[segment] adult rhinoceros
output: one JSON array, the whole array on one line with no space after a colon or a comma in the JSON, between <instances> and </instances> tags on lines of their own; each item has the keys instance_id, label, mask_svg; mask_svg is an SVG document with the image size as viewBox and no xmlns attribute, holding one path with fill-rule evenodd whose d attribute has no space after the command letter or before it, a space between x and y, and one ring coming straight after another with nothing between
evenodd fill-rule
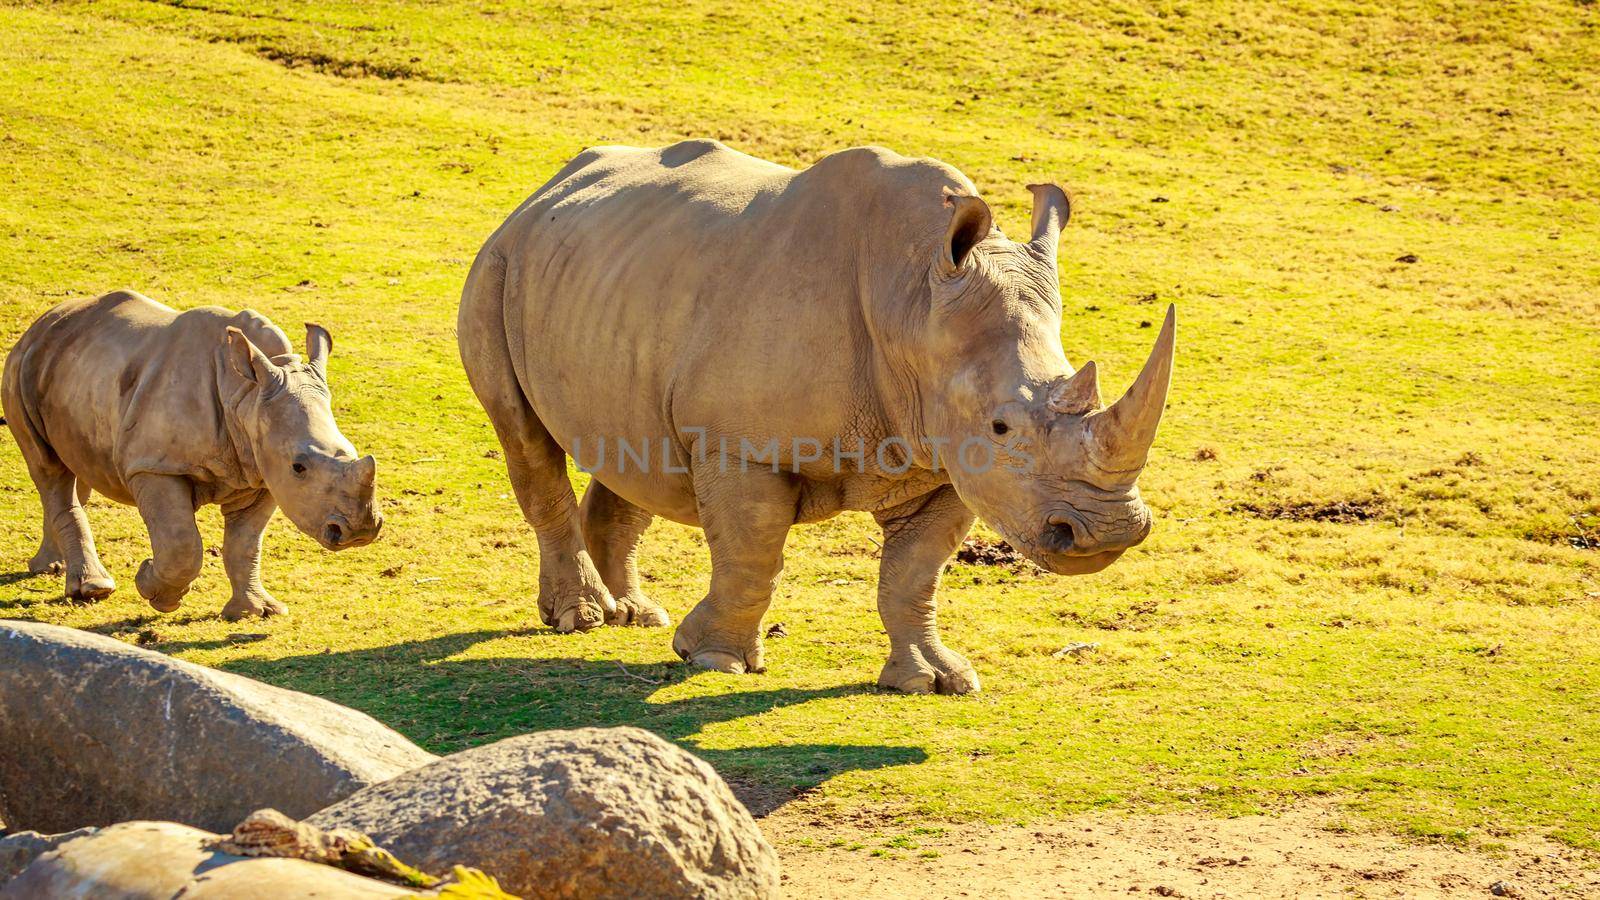
<instances>
[{"instance_id":1,"label":"adult rhinoceros","mask_svg":"<svg viewBox=\"0 0 1600 900\"><path fill-rule=\"evenodd\" d=\"M1146 366L1124 398L1102 409L1093 362L1074 373L1063 353L1055 249L1070 203L1059 186L1035 185L1031 240L1016 244L1000 234L970 180L948 165L868 147L841 151L800 172L699 139L661 149L597 148L579 154L519 208L487 241L468 276L457 325L463 363L503 445L515 494L540 543L540 616L561 632L614 624L666 625L668 615L640 591L636 546L655 514L704 529L713 562L709 592L676 629L674 650L697 665L728 672L763 671L761 620L780 572L789 527L851 510L871 511L884 530L877 603L892 646L878 683L905 691L972 692L980 685L974 669L937 636L934 596L940 572L978 514L1038 565L1063 575L1099 571L1147 535L1152 519L1135 486L1164 408L1175 347L1171 308ZM580 507L567 478L568 453L595 476Z\"/></svg>"}]
</instances>

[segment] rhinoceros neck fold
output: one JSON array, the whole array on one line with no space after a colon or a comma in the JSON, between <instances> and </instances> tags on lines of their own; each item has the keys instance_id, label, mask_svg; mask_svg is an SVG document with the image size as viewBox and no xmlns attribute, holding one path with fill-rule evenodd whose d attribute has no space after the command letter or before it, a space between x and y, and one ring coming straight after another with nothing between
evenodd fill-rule
<instances>
[{"instance_id":1,"label":"rhinoceros neck fold","mask_svg":"<svg viewBox=\"0 0 1600 900\"><path fill-rule=\"evenodd\" d=\"M260 389L233 375L219 355L215 387L219 407L222 411L222 419L229 438L227 444L231 449L232 459L223 461L223 468L230 469L229 473L241 481L240 488L261 488L265 483L258 464L256 449L251 430L244 421L245 407L252 406Z\"/></svg>"},{"instance_id":2,"label":"rhinoceros neck fold","mask_svg":"<svg viewBox=\"0 0 1600 900\"><path fill-rule=\"evenodd\" d=\"M864 259L863 269L877 273L863 282L858 299L866 339L859 355L867 358L859 362L868 377L861 385L872 396L860 398L857 405L875 411L876 427L887 433L863 435L871 441L892 436L904 437L915 447L921 444L925 433L922 420L920 378L913 348L916 334L925 318L917 298L919 287L923 296L921 306L926 307L926 287L918 284L911 267L902 265L887 273L874 266L872 246L863 246L857 251Z\"/></svg>"},{"instance_id":3,"label":"rhinoceros neck fold","mask_svg":"<svg viewBox=\"0 0 1600 900\"><path fill-rule=\"evenodd\" d=\"M857 250L861 271L872 274L861 279L860 308L871 341L873 397L890 434L907 440L912 448L912 463L921 468L934 467L934 450L930 445L925 406L933 374L927 364L927 334L932 298L930 282L933 263L939 256L946 214L939 212L937 204L915 203L907 198L937 196L945 178L944 171L930 166L916 173L925 184L919 192L900 186L868 205L874 218L882 218L885 205L893 209L889 226L874 230L871 240L863 240Z\"/></svg>"}]
</instances>

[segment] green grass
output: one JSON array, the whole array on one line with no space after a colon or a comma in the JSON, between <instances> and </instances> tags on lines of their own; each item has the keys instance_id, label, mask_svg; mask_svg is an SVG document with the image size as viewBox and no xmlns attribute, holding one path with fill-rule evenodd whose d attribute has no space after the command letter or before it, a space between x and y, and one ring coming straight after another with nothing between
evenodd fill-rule
<instances>
[{"instance_id":1,"label":"green grass","mask_svg":"<svg viewBox=\"0 0 1600 900\"><path fill-rule=\"evenodd\" d=\"M0 578L0 614L87 627L361 708L441 753L540 728L637 723L693 749L769 805L805 792L825 815L882 811L900 831L946 820L1041 821L1092 808L1259 810L1327 796L1362 822L1433 839L1472 840L1529 832L1600 848L1600 553L1563 544L1600 506L1600 6L1584 2L1505 3L923 2L428 3L107 2L0 7L0 330L7 346L51 303L128 285L179 307L212 303L261 309L294 334L312 316L333 330L335 406L346 434L378 457L390 524L379 545L334 557L278 522L268 535L267 581L293 618L235 625L217 618L227 587L215 558L180 613L156 616L131 588L147 543L134 511L97 500L91 511L103 558L124 589L97 606L66 605L56 579ZM986 692L973 698L904 697L871 689L888 646L873 611L874 531L864 515L797 529L769 620L788 624L761 677L691 674L675 661L667 632L611 629L563 638L537 626L534 541L510 497L493 436L459 369L452 331L457 292L479 243L523 197L584 145L712 135L748 152L800 166L833 149L868 142L945 159L975 178L1010 235L1026 233L1028 181L1060 178L1078 197L1062 251L1067 354L1100 361L1111 391L1137 370L1164 302L1180 306L1180 356L1172 404L1143 486L1158 515L1153 538L1100 576L1064 580L956 565L943 588L945 638L978 666ZM644 549L650 591L678 618L702 596L709 568L698 532L658 523ZM0 572L20 569L37 541L38 506L13 444L4 441L0 472ZM1358 501L1373 517L1353 523L1264 519L1245 510ZM1101 646L1077 661L1050 653L1080 639Z\"/></svg>"}]
</instances>

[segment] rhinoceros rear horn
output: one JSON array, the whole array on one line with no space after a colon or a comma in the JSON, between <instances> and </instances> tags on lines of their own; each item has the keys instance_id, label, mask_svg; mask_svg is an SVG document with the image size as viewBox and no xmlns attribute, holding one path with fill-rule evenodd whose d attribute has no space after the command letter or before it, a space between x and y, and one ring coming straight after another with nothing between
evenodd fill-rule
<instances>
[{"instance_id":1,"label":"rhinoceros rear horn","mask_svg":"<svg viewBox=\"0 0 1600 900\"><path fill-rule=\"evenodd\" d=\"M332 341L331 334L323 327L314 323L306 323L306 348L309 365L313 368L326 380L326 362L332 347Z\"/></svg>"},{"instance_id":2,"label":"rhinoceros rear horn","mask_svg":"<svg viewBox=\"0 0 1600 900\"><path fill-rule=\"evenodd\" d=\"M1052 391L1047 401L1047 406L1052 412L1075 415L1087 413L1099 408L1101 402L1095 362L1089 361L1079 370L1071 376L1061 380Z\"/></svg>"},{"instance_id":3,"label":"rhinoceros rear horn","mask_svg":"<svg viewBox=\"0 0 1600 900\"><path fill-rule=\"evenodd\" d=\"M960 269L972 249L987 236L992 228L992 215L986 203L977 196L953 194L946 188L943 200L944 206L951 208L952 212L941 261L946 274L953 274Z\"/></svg>"},{"instance_id":4,"label":"rhinoceros rear horn","mask_svg":"<svg viewBox=\"0 0 1600 900\"><path fill-rule=\"evenodd\" d=\"M1032 218L1032 233L1029 243L1042 257L1055 259L1060 233L1070 219L1071 209L1070 199L1064 189L1054 184L1032 184L1027 186L1034 199Z\"/></svg>"},{"instance_id":5,"label":"rhinoceros rear horn","mask_svg":"<svg viewBox=\"0 0 1600 900\"><path fill-rule=\"evenodd\" d=\"M1143 467L1163 413L1170 382L1175 352L1175 307L1169 305L1164 324L1148 359L1138 377L1123 397L1103 412L1087 420L1097 463L1110 472L1135 473Z\"/></svg>"}]
</instances>

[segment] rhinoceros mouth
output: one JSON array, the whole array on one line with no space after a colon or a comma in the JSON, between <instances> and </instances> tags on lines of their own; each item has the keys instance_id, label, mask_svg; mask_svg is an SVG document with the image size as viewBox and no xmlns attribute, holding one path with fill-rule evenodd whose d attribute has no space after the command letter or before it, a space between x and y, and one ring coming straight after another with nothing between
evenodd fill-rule
<instances>
[{"instance_id":1,"label":"rhinoceros mouth","mask_svg":"<svg viewBox=\"0 0 1600 900\"><path fill-rule=\"evenodd\" d=\"M1089 533L1079 517L1064 510L1048 515L1044 527L1030 539L1012 542L1035 564L1052 573L1066 575L1090 574L1101 571L1118 559L1127 548L1095 546L1083 538Z\"/></svg>"},{"instance_id":2,"label":"rhinoceros mouth","mask_svg":"<svg viewBox=\"0 0 1600 900\"><path fill-rule=\"evenodd\" d=\"M330 519L319 532L311 534L319 544L331 551L339 551L364 546L373 542L381 531L383 523L382 517L376 517L370 526L359 529L354 528L341 516L335 516Z\"/></svg>"},{"instance_id":3,"label":"rhinoceros mouth","mask_svg":"<svg viewBox=\"0 0 1600 900\"><path fill-rule=\"evenodd\" d=\"M1061 575L1080 575L1096 573L1108 567L1126 551L1119 549L1078 555L1059 553L1040 552L1035 548L1023 548L1023 552L1033 562L1051 573Z\"/></svg>"}]
</instances>

